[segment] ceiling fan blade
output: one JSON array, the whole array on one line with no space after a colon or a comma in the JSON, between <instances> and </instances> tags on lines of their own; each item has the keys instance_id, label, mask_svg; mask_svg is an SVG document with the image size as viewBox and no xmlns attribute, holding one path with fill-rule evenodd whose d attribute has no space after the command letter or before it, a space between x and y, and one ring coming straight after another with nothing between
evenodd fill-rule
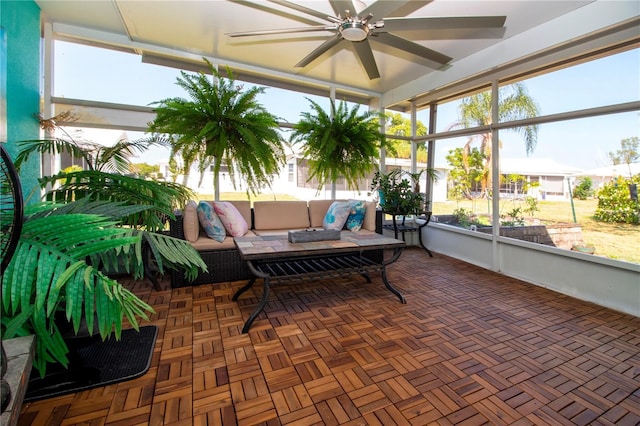
<instances>
[{"instance_id":1,"label":"ceiling fan blade","mask_svg":"<svg viewBox=\"0 0 640 426\"><path fill-rule=\"evenodd\" d=\"M336 25L324 25L322 26L303 27L295 28L279 29L250 31L242 32L226 33L227 36L234 37L259 36L264 35L284 34L291 33L311 32L324 31L329 31L336 30Z\"/></svg>"},{"instance_id":2,"label":"ceiling fan blade","mask_svg":"<svg viewBox=\"0 0 640 426\"><path fill-rule=\"evenodd\" d=\"M385 15L379 17L376 19L381 19L395 17L405 17L413 13L427 5L434 0L410 0L412 1L405 2L404 6L398 7L391 12ZM369 14L374 12L367 11ZM371 6L374 6L378 3L375 3Z\"/></svg>"},{"instance_id":3,"label":"ceiling fan blade","mask_svg":"<svg viewBox=\"0 0 640 426\"><path fill-rule=\"evenodd\" d=\"M289 13L266 6L265 3L256 3L251 1L243 0L228 0L228 1L268 13L273 14L287 18L301 23L307 25L315 25L319 24L316 19L312 19L308 17L304 17L299 14L295 13Z\"/></svg>"},{"instance_id":4,"label":"ceiling fan blade","mask_svg":"<svg viewBox=\"0 0 640 426\"><path fill-rule=\"evenodd\" d=\"M398 37L389 33L376 33L377 37L370 38L371 39L392 47L408 52L420 57L442 64L446 64L452 60L452 58L448 56L423 46L400 37Z\"/></svg>"},{"instance_id":5,"label":"ceiling fan blade","mask_svg":"<svg viewBox=\"0 0 640 426\"><path fill-rule=\"evenodd\" d=\"M384 19L384 27L376 30L382 32L414 31L417 30L442 30L459 29L482 28L499 28L504 26L506 16L486 16L482 17L437 17L415 18L390 18Z\"/></svg>"},{"instance_id":6,"label":"ceiling fan blade","mask_svg":"<svg viewBox=\"0 0 640 426\"><path fill-rule=\"evenodd\" d=\"M334 36L327 40L309 54L294 66L297 67L305 67L324 53L336 45L343 40L342 35L338 33Z\"/></svg>"},{"instance_id":7,"label":"ceiling fan blade","mask_svg":"<svg viewBox=\"0 0 640 426\"><path fill-rule=\"evenodd\" d=\"M357 16L357 10L351 0L329 0L335 13L337 17L338 16L345 18L345 11L349 11L351 16Z\"/></svg>"},{"instance_id":8,"label":"ceiling fan blade","mask_svg":"<svg viewBox=\"0 0 640 426\"><path fill-rule=\"evenodd\" d=\"M269 0L270 2L301 12L321 19L326 20L332 21L331 17L323 13L285 0Z\"/></svg>"},{"instance_id":9,"label":"ceiling fan blade","mask_svg":"<svg viewBox=\"0 0 640 426\"><path fill-rule=\"evenodd\" d=\"M359 42L353 42L352 44L356 51L358 57L361 63L365 69L368 75L370 80L381 78L369 43L366 39Z\"/></svg>"},{"instance_id":10,"label":"ceiling fan blade","mask_svg":"<svg viewBox=\"0 0 640 426\"><path fill-rule=\"evenodd\" d=\"M367 14L372 14L375 20L382 19L393 14L397 10L401 8L410 3L415 3L410 0L397 1L377 1L367 7L358 14L362 17L369 15Z\"/></svg>"}]
</instances>

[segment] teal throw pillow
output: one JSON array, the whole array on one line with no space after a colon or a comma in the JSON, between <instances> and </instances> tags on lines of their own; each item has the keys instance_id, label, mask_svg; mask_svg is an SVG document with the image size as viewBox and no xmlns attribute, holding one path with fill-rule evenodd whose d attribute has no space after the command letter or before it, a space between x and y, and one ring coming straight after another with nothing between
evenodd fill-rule
<instances>
[{"instance_id":1,"label":"teal throw pillow","mask_svg":"<svg viewBox=\"0 0 640 426\"><path fill-rule=\"evenodd\" d=\"M342 230L351 211L351 203L347 201L339 202L341 201L334 201L329 208L327 212L323 221L323 228L326 229L338 230Z\"/></svg>"},{"instance_id":2,"label":"teal throw pillow","mask_svg":"<svg viewBox=\"0 0 640 426\"><path fill-rule=\"evenodd\" d=\"M223 224L211 205L207 202L201 200L196 208L199 222L202 227L209 238L211 238L219 242L223 242L226 236L226 231Z\"/></svg>"},{"instance_id":3,"label":"teal throw pillow","mask_svg":"<svg viewBox=\"0 0 640 426\"><path fill-rule=\"evenodd\" d=\"M358 232L362 227L366 211L365 202L360 200L351 200L349 201L351 209L346 222L345 227L349 230L353 232Z\"/></svg>"}]
</instances>

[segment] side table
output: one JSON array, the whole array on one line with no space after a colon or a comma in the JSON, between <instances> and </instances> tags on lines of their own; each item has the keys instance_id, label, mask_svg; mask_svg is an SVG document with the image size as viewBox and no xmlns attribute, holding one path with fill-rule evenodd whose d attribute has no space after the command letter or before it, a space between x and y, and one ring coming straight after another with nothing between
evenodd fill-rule
<instances>
[{"instance_id":1,"label":"side table","mask_svg":"<svg viewBox=\"0 0 640 426\"><path fill-rule=\"evenodd\" d=\"M394 230L394 238L398 239L398 234L402 234L402 241L406 242L405 235L407 233L417 233L418 235L419 245L427 252L430 257L434 257L428 248L424 245L422 237L422 229L429 223L432 213L433 212L425 212L422 214L417 216L412 223L406 223L406 216L402 214L402 219L399 224L396 217L401 215L392 215L392 224L383 224L383 229ZM415 220L425 221L419 225Z\"/></svg>"}]
</instances>

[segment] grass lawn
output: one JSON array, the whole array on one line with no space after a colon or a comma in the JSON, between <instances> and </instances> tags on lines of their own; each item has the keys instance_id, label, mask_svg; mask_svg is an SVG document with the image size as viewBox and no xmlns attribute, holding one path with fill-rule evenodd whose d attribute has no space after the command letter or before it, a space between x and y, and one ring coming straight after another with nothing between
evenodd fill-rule
<instances>
[{"instance_id":1,"label":"grass lawn","mask_svg":"<svg viewBox=\"0 0 640 426\"><path fill-rule=\"evenodd\" d=\"M576 220L582 227L583 239L586 244L593 245L596 249L596 254L614 259L627 261L640 264L640 225L620 224L598 222L592 218L597 206L597 199L589 200L574 200L574 204ZM558 201L538 201L539 211L535 213L534 217L544 220L563 222L573 222L573 214L570 202ZM487 200L466 200L458 202L454 201L433 203L433 214L451 214L456 208L462 208L483 214L488 212ZM504 200L501 204L501 212L507 212L514 208L513 202Z\"/></svg>"},{"instance_id":2,"label":"grass lawn","mask_svg":"<svg viewBox=\"0 0 640 426\"><path fill-rule=\"evenodd\" d=\"M597 199L589 200L574 200L576 220L582 227L583 239L586 244L593 245L596 249L596 254L614 259L636 263L640 263L640 226L634 225L597 222L592 218L597 206ZM535 213L534 217L544 220L563 222L573 222L573 215L570 201L538 201L539 211ZM451 214L455 209L462 208L484 215L490 211L486 200L464 200L460 201L436 202L433 206L433 214ZM252 201L273 200L296 200L297 198L284 194L262 194L252 197ZM248 199L245 193L221 193L220 200L244 200ZM507 212L518 206L511 201L504 200L501 204L501 212ZM213 194L198 194L199 200L214 200Z\"/></svg>"}]
</instances>

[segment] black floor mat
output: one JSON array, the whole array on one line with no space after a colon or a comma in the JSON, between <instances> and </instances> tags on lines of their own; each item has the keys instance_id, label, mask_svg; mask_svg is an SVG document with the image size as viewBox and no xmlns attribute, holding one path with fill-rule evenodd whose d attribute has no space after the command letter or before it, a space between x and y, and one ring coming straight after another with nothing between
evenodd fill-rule
<instances>
[{"instance_id":1,"label":"black floor mat","mask_svg":"<svg viewBox=\"0 0 640 426\"><path fill-rule=\"evenodd\" d=\"M99 336L76 337L66 340L70 350L69 356L70 364L68 370L58 365L48 365L45 377L41 379L37 369L32 371L24 400L28 402L66 394L128 380L136 378L144 374L149 369L158 330L156 326L141 326L139 332L134 329L123 330L119 342L112 336L103 342Z\"/></svg>"}]
</instances>

